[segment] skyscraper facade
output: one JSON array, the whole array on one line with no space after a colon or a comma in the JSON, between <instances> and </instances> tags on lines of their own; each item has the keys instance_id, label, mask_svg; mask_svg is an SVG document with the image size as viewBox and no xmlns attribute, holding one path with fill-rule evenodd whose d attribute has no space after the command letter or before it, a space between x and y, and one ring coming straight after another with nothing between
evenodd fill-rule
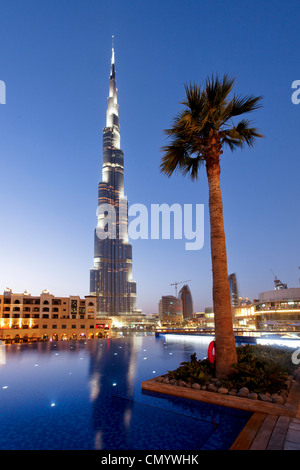
<instances>
[{"instance_id":1,"label":"skyscraper facade","mask_svg":"<svg viewBox=\"0 0 300 470\"><path fill-rule=\"evenodd\" d=\"M124 194L124 154L121 148L119 117L119 108L117 100L117 94L114 45L113 45L109 81L109 93L106 117L106 126L103 130L103 150L102 181L98 186L98 223L94 235L94 267L90 272L90 293L97 296L97 306L98 314L114 316L130 314L136 309L136 284L132 279L132 247L128 242L128 207L127 200Z\"/></svg>"},{"instance_id":2,"label":"skyscraper facade","mask_svg":"<svg viewBox=\"0 0 300 470\"><path fill-rule=\"evenodd\" d=\"M231 306L234 307L238 307L239 305L239 296L238 287L237 278L235 273L233 273L228 276L229 281L230 290L231 300Z\"/></svg>"},{"instance_id":3,"label":"skyscraper facade","mask_svg":"<svg viewBox=\"0 0 300 470\"><path fill-rule=\"evenodd\" d=\"M182 302L183 318L191 318L193 314L193 302L192 297L189 286L188 285L184 285L181 289L179 293L179 298L180 298Z\"/></svg>"}]
</instances>

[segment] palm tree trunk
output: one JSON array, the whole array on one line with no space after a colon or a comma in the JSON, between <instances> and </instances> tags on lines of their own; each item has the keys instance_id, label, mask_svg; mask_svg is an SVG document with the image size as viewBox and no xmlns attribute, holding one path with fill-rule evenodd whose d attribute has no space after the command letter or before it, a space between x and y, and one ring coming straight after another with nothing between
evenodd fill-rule
<instances>
[{"instance_id":1,"label":"palm tree trunk","mask_svg":"<svg viewBox=\"0 0 300 470\"><path fill-rule=\"evenodd\" d=\"M210 222L211 250L213 281L213 301L215 329L216 377L223 377L230 373L233 369L232 365L237 362L237 359L232 317L230 290L228 276L226 247L223 217L223 208L220 184L220 172L219 155L213 157L206 160L206 166L209 188L209 204Z\"/></svg>"}]
</instances>

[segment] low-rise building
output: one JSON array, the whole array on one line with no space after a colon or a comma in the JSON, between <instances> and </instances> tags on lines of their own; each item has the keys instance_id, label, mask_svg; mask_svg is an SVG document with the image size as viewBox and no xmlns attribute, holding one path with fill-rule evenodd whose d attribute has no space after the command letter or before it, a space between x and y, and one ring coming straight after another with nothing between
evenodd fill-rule
<instances>
[{"instance_id":1,"label":"low-rise building","mask_svg":"<svg viewBox=\"0 0 300 470\"><path fill-rule=\"evenodd\" d=\"M240 327L261 330L300 331L300 288L286 288L288 287L260 293L257 299L253 300L253 303L239 307L234 310L234 326L238 328Z\"/></svg>"},{"instance_id":2,"label":"low-rise building","mask_svg":"<svg viewBox=\"0 0 300 470\"><path fill-rule=\"evenodd\" d=\"M61 297L57 297L44 290L40 296L33 296L26 291L22 294L13 293L10 289L5 289L3 295L0 295L0 339L7 343L12 342L23 342L53 340L70 340L109 337L111 330L111 320L108 318L101 318L97 317L97 300L96 296L88 295L83 299L78 296Z\"/></svg>"},{"instance_id":3,"label":"low-rise building","mask_svg":"<svg viewBox=\"0 0 300 470\"><path fill-rule=\"evenodd\" d=\"M178 323L182 322L183 318L182 303L181 299L171 295L163 296L162 297L159 302L159 317L162 323Z\"/></svg>"}]
</instances>

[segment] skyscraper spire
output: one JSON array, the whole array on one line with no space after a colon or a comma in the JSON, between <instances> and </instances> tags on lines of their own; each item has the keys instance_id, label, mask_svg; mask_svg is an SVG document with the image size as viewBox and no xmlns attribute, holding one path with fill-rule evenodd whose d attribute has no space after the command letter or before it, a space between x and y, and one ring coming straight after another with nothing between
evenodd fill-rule
<instances>
[{"instance_id":1,"label":"skyscraper spire","mask_svg":"<svg viewBox=\"0 0 300 470\"><path fill-rule=\"evenodd\" d=\"M114 64L115 60L114 51L114 36L112 36L112 53L111 64Z\"/></svg>"},{"instance_id":2,"label":"skyscraper spire","mask_svg":"<svg viewBox=\"0 0 300 470\"><path fill-rule=\"evenodd\" d=\"M106 119L106 127L112 127L116 126L119 130L119 109L117 101L117 93L116 80L115 63L114 40L114 36L113 36L111 64L109 82L109 90L108 105ZM116 148L120 148L120 134L116 135L115 144Z\"/></svg>"},{"instance_id":3,"label":"skyscraper spire","mask_svg":"<svg viewBox=\"0 0 300 470\"><path fill-rule=\"evenodd\" d=\"M94 267L90 272L90 293L98 297L98 314L113 316L131 314L135 310L136 294L136 284L132 279L132 248L128 241L128 220L127 215L128 209L127 200L124 196L124 154L120 146L119 108L117 101L117 94L115 64L114 37L113 36L109 84L109 93L106 117L106 126L103 130L103 152L102 181L98 186L98 209L102 207L112 209L116 217L114 224L114 237L107 231L107 237L103 226L106 222L104 212L98 211L98 228L100 227L106 238L98 237L96 228L94 239Z\"/></svg>"}]
</instances>

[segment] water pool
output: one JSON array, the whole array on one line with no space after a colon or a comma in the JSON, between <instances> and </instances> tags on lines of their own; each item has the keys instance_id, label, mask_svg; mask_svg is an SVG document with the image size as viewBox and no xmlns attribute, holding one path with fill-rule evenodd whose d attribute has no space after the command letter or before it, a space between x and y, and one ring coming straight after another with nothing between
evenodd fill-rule
<instances>
[{"instance_id":1,"label":"water pool","mask_svg":"<svg viewBox=\"0 0 300 470\"><path fill-rule=\"evenodd\" d=\"M56 342L14 345L6 345L4 364L0 365L0 450L181 450L228 449L251 415L247 412L164 395L146 393L141 390L141 382L162 374L177 367L183 361L188 359L196 351L198 359L206 356L208 341L204 338L159 337L140 335L131 335L121 338L71 342Z\"/></svg>"}]
</instances>

